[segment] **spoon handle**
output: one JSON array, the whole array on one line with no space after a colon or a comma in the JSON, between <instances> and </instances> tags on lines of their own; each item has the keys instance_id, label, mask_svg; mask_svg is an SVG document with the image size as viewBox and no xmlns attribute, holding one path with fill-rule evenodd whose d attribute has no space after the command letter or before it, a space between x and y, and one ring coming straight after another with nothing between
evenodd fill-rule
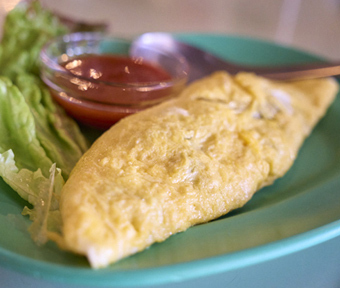
<instances>
[{"instance_id":1,"label":"spoon handle","mask_svg":"<svg viewBox=\"0 0 340 288\"><path fill-rule=\"evenodd\" d=\"M208 75L219 70L223 70L228 72L233 75L243 71L246 72L252 72L271 79L280 80L297 80L306 79L327 77L340 75L340 62L335 63L319 62L304 64L296 64L288 66L254 66L238 64L222 59L209 52L181 41L177 41L171 34L159 32L150 32L142 35L135 40L132 45L132 50L139 45L146 45L155 48L160 48L184 57L189 67L188 82L190 82Z\"/></svg>"},{"instance_id":2,"label":"spoon handle","mask_svg":"<svg viewBox=\"0 0 340 288\"><path fill-rule=\"evenodd\" d=\"M331 62L333 63L326 62L306 63L296 64L285 66L261 66L241 65L224 60L206 51L203 51L196 47L191 46L185 43L180 42L177 48L179 53L185 56L190 63L190 67L195 67L195 63L199 63L201 71L197 73L211 73L217 70L224 70L234 75L240 72L252 72L267 78L275 80L302 80L320 78L340 75L340 62ZM200 57L205 61L196 61Z\"/></svg>"},{"instance_id":3,"label":"spoon handle","mask_svg":"<svg viewBox=\"0 0 340 288\"><path fill-rule=\"evenodd\" d=\"M276 80L300 80L318 78L340 75L340 63L320 63L316 64L302 64L294 66L288 67L281 67L274 72L273 66L271 72L264 72L259 74L265 77Z\"/></svg>"}]
</instances>

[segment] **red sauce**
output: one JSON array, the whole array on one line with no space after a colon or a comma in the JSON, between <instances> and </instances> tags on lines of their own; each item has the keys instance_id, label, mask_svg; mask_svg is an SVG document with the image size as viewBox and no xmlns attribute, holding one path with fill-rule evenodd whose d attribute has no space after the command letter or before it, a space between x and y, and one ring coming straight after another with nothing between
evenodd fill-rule
<instances>
[{"instance_id":1,"label":"red sauce","mask_svg":"<svg viewBox=\"0 0 340 288\"><path fill-rule=\"evenodd\" d=\"M165 71L159 67L157 67L146 62L141 59L133 59L125 57L106 55L89 55L76 58L61 64L69 71L76 76L81 76L107 82L124 83L144 83L162 81L167 81L171 79L170 75Z\"/></svg>"},{"instance_id":2,"label":"red sauce","mask_svg":"<svg viewBox=\"0 0 340 288\"><path fill-rule=\"evenodd\" d=\"M106 129L119 120L124 117L137 112L160 102L178 92L184 84L172 86L164 86L160 85L155 88L147 89L136 86L137 83L144 84L155 82L164 82L171 80L171 76L163 69L141 60L134 60L129 58L110 55L89 55L75 58L60 64L71 73L66 74L58 73L54 75L52 91L57 102L64 107L67 112L76 119L86 124L97 127Z\"/></svg>"}]
</instances>

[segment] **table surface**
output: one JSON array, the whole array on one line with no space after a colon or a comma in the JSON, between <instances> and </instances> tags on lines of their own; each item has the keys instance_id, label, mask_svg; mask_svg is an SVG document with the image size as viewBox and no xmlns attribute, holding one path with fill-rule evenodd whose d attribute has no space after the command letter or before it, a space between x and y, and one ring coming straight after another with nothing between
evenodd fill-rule
<instances>
[{"instance_id":1,"label":"table surface","mask_svg":"<svg viewBox=\"0 0 340 288\"><path fill-rule=\"evenodd\" d=\"M145 32L155 31L178 32L203 32L241 35L264 39L310 52L332 60L340 59L340 0L332 0L315 1L307 0L213 0L104 0L93 1L85 0L42 0L43 3L60 14L82 21L104 22L109 24L109 33L116 36L132 37ZM242 272L242 276L236 271L181 283L176 283L160 286L165 288L176 287L209 287L213 282L215 287L225 287L228 283L234 287L272 287L273 281L277 283L276 287L306 287L310 288L319 287L340 287L340 238L338 237L325 243L276 260L263 263L254 267L247 268ZM82 286L72 286L65 284L48 282L5 269L0 267L0 287L9 288L58 288L85 288ZM18 0L0 0L0 18L1 24L6 13L15 6ZM269 276L265 279L259 279L255 275L263 274L263 270ZM289 267L296 267L298 261L300 269L292 271Z\"/></svg>"}]
</instances>

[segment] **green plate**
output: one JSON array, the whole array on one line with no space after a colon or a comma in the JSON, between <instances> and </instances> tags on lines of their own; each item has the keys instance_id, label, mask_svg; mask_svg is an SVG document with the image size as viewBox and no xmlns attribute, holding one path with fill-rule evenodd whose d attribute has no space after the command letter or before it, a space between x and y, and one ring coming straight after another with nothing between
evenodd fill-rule
<instances>
[{"instance_id":1,"label":"green plate","mask_svg":"<svg viewBox=\"0 0 340 288\"><path fill-rule=\"evenodd\" d=\"M26 203L22 200L1 180L0 185L0 260L1 264L27 274L51 280L98 286L137 286L175 282L243 268L258 263L290 254L340 236L340 100L338 98L304 144L293 167L286 175L271 186L259 191L247 205L215 221L193 227L187 231L173 236L164 242L153 246L145 251L121 261L105 269L91 270L85 258L60 251L52 242L39 248L32 241L27 231L29 221L19 214ZM321 60L318 57L299 51L258 40L222 35L200 34L182 34L177 36L181 39L209 50L227 59L242 63L263 65L272 64L286 64Z\"/></svg>"}]
</instances>

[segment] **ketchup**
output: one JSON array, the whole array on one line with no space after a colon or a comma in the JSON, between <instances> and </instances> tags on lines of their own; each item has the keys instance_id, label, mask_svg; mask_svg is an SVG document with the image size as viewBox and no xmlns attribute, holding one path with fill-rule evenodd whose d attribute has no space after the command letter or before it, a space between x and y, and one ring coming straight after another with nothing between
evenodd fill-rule
<instances>
[{"instance_id":1,"label":"ketchup","mask_svg":"<svg viewBox=\"0 0 340 288\"><path fill-rule=\"evenodd\" d=\"M56 101L65 108L66 112L79 121L92 126L106 129L119 120L124 117L137 112L171 97L183 87L184 83L174 85L170 85L167 81L171 80L171 76L163 69L147 62L142 59L134 59L113 55L104 55L89 54L89 55L76 57L60 64L70 73L55 73L53 83L52 93Z\"/></svg>"},{"instance_id":2,"label":"ketchup","mask_svg":"<svg viewBox=\"0 0 340 288\"><path fill-rule=\"evenodd\" d=\"M74 58L62 64L63 67L75 75L102 81L118 83L145 83L163 81L167 81L171 79L170 75L164 70L160 68L143 61L143 59L133 59L121 56L105 55L95 55L90 55Z\"/></svg>"}]
</instances>

